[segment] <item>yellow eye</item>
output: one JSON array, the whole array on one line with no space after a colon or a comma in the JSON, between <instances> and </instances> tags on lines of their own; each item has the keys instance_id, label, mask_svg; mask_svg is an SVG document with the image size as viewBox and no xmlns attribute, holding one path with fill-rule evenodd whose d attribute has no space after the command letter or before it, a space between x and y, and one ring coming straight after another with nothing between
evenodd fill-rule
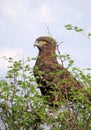
<instances>
[{"instance_id":1,"label":"yellow eye","mask_svg":"<svg viewBox=\"0 0 91 130\"><path fill-rule=\"evenodd\" d=\"M43 41L44 46L46 43L46 41Z\"/></svg>"}]
</instances>

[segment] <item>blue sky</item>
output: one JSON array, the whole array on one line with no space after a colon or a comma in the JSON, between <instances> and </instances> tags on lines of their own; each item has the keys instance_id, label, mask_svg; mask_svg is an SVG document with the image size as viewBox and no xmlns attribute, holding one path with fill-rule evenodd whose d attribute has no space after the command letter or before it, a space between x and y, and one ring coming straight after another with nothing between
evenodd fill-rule
<instances>
[{"instance_id":1,"label":"blue sky","mask_svg":"<svg viewBox=\"0 0 91 130\"><path fill-rule=\"evenodd\" d=\"M66 53L70 54L71 58L75 61L75 65L78 67L84 68L91 67L91 40L88 40L84 35L77 33L73 31L67 31L64 27L65 24L70 24L83 28L85 33L91 32L91 0L39 0L0 0L0 67L1 65L0 71L1 71L6 68L7 63L1 58L4 56L11 57L20 56L24 55L25 56L35 57L36 56L38 52L37 48L34 48L33 45L36 38L40 36L48 35L48 31L46 25L48 26L51 34L59 43L63 41L65 42L60 46L60 50L62 54Z\"/></svg>"}]
</instances>

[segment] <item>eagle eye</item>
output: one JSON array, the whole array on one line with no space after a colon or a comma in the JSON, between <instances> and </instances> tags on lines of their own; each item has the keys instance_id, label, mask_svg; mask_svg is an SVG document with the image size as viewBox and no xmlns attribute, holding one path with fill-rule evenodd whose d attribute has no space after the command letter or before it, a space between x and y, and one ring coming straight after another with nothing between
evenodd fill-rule
<instances>
[{"instance_id":1,"label":"eagle eye","mask_svg":"<svg viewBox=\"0 0 91 130\"><path fill-rule=\"evenodd\" d=\"M47 44L47 42L45 41L43 41L43 45Z\"/></svg>"}]
</instances>

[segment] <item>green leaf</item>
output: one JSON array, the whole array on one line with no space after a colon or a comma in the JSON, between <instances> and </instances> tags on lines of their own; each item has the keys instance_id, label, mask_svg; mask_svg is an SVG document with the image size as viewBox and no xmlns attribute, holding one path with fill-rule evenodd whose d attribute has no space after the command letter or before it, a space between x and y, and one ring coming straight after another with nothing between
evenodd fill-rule
<instances>
[{"instance_id":1,"label":"green leaf","mask_svg":"<svg viewBox=\"0 0 91 130\"><path fill-rule=\"evenodd\" d=\"M67 24L66 26L65 24L65 28L68 30L72 30L72 25L71 24Z\"/></svg>"},{"instance_id":2,"label":"green leaf","mask_svg":"<svg viewBox=\"0 0 91 130\"><path fill-rule=\"evenodd\" d=\"M88 36L91 36L91 33L88 33Z\"/></svg>"}]
</instances>

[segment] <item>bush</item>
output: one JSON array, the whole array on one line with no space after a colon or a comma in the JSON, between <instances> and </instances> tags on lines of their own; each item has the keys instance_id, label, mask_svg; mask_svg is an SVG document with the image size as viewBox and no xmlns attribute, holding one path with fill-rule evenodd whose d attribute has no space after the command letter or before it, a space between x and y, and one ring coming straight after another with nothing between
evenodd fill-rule
<instances>
[{"instance_id":1,"label":"bush","mask_svg":"<svg viewBox=\"0 0 91 130\"><path fill-rule=\"evenodd\" d=\"M60 107L58 108L53 108L49 107L45 99L47 97L43 97L40 93L36 86L35 80L33 75L33 71L32 67L30 67L31 64L33 59L27 58L26 60L22 59L20 60L14 61L14 59L10 58L8 60L9 63L8 70L6 77L4 80L0 80L0 118L2 122L0 126L2 130L2 125L3 126L5 130L31 130L29 129L36 130L41 130L45 128L48 125L51 130L90 130L91 128L91 78L90 69L88 69L88 73L84 74L82 70L78 68L72 66L73 64L73 60L71 60L69 55L62 55L61 58L62 61L68 61L67 68L73 73L75 77L79 79L84 86L81 90L75 91L71 90L72 97L72 101L67 100L69 99L63 99L60 103L59 101Z\"/></svg>"}]
</instances>

